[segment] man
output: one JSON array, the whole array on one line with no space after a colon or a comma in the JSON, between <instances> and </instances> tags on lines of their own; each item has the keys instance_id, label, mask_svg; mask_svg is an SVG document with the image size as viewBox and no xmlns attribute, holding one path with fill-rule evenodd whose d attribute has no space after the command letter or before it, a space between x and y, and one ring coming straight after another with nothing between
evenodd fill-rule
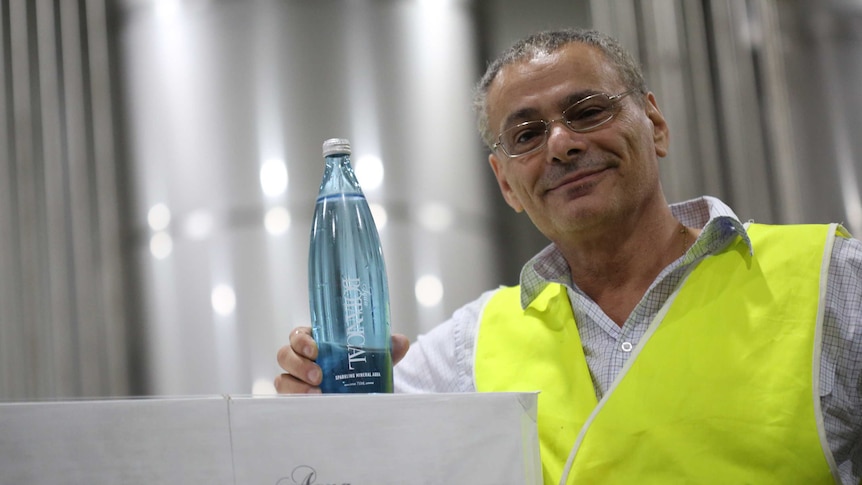
<instances>
[{"instance_id":1,"label":"man","mask_svg":"<svg viewBox=\"0 0 862 485\"><path fill-rule=\"evenodd\" d=\"M451 319L418 339L411 350L404 336L393 336L396 390L403 392L540 391L538 421L545 483L837 483L859 484L862 465L862 245L839 226L783 226L743 225L726 205L709 196L668 207L660 185L658 160L668 154L668 126L636 63L614 40L594 31L541 32L518 43L491 65L477 88L476 102L481 133L491 152L488 158L506 202L516 211L524 211L552 243L524 266L519 287L492 290L456 312ZM279 392L313 392L321 377L309 328L298 328L277 357L285 372L274 382Z\"/></svg>"}]
</instances>

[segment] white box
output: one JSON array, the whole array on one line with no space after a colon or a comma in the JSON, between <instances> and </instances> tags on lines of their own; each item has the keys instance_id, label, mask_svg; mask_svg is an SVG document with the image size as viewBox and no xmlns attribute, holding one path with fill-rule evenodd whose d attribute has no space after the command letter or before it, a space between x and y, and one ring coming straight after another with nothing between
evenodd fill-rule
<instances>
[{"instance_id":1,"label":"white box","mask_svg":"<svg viewBox=\"0 0 862 485\"><path fill-rule=\"evenodd\" d=\"M454 484L542 484L537 434L535 393L477 393L467 394L277 396L258 398L233 396L156 399L134 399L0 404L0 484L226 484L317 485Z\"/></svg>"}]
</instances>

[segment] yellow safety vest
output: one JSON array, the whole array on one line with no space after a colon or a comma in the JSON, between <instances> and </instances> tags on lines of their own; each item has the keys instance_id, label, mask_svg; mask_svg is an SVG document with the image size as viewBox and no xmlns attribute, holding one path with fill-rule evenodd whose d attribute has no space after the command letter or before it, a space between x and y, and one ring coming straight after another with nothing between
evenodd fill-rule
<instances>
[{"instance_id":1,"label":"yellow safety vest","mask_svg":"<svg viewBox=\"0 0 862 485\"><path fill-rule=\"evenodd\" d=\"M565 286L549 284L526 309L521 309L519 287L500 289L487 303L480 318L475 357L475 384L478 391L539 391L538 426L545 484L557 484L567 472L566 484L711 484L814 484L839 482L837 469L825 438L819 406L820 331L823 312L820 303L835 234L847 235L841 226L809 225L783 226L750 225L748 232L755 252L753 257L740 237L721 253L704 258L690 273L656 317L601 402L597 401Z\"/></svg>"}]
</instances>

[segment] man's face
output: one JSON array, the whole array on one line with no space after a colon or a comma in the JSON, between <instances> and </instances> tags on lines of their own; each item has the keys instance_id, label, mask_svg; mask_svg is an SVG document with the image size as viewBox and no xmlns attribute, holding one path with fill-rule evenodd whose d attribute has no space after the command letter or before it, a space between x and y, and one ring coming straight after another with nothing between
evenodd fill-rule
<instances>
[{"instance_id":1,"label":"man's face","mask_svg":"<svg viewBox=\"0 0 862 485\"><path fill-rule=\"evenodd\" d=\"M582 231L601 230L637 217L645 207L665 202L660 187L657 159L666 155L668 140L667 127L651 93L640 103L644 95L636 92L620 100L622 108L613 120L593 131L577 134L558 121L550 125L546 146L531 154L517 158L510 158L498 148L488 157L507 203L517 211L525 210L538 229L553 241L558 241L567 234ZM487 92L489 127L495 133L525 121L559 119L562 111L577 100L594 93L619 94L627 90L615 70L598 48L574 42L550 54L506 66L498 74Z\"/></svg>"}]
</instances>

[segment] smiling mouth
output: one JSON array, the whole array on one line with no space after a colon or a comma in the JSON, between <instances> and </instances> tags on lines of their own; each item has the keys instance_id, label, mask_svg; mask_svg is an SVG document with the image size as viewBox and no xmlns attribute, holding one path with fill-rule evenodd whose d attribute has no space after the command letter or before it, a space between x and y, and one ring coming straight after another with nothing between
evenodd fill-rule
<instances>
[{"instance_id":1,"label":"smiling mouth","mask_svg":"<svg viewBox=\"0 0 862 485\"><path fill-rule=\"evenodd\" d=\"M545 190L545 194L564 189L582 189L586 185L590 185L594 182L593 179L595 175L601 174L612 167L603 167L598 169L577 173L573 175L562 178L559 182L555 182L551 187Z\"/></svg>"}]
</instances>

